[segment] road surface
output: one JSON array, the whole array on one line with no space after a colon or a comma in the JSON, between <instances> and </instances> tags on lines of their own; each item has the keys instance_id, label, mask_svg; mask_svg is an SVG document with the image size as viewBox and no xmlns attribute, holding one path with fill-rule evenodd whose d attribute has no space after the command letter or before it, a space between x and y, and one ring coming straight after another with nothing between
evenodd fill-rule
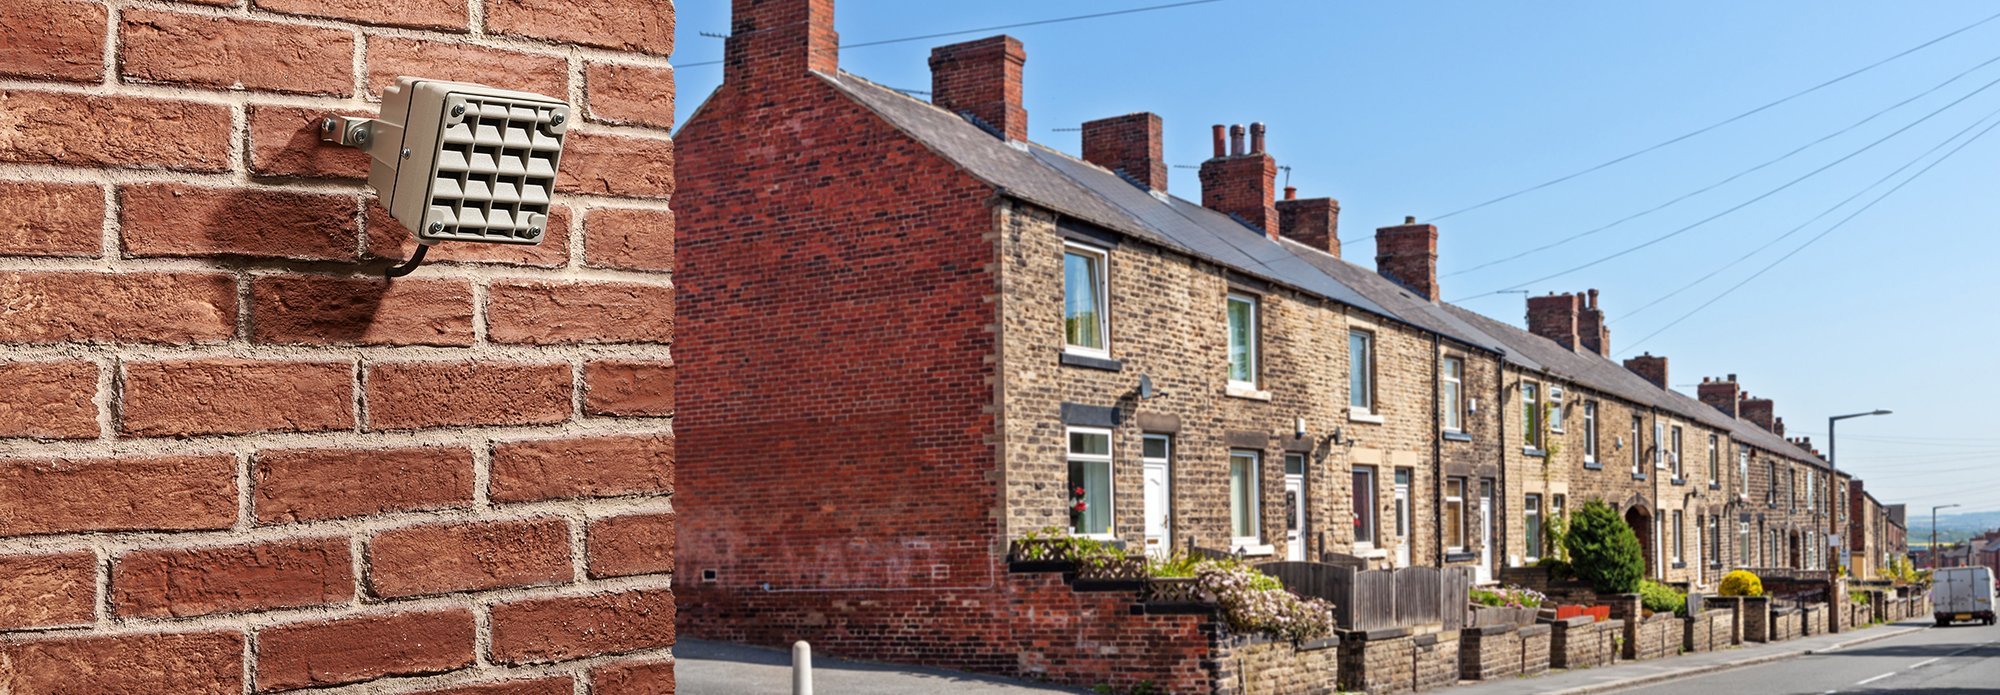
<instances>
[{"instance_id":1,"label":"road surface","mask_svg":"<svg viewBox=\"0 0 2000 695\"><path fill-rule=\"evenodd\" d=\"M1950 627L1926 629L1874 642L1726 671L1669 681L1617 692L1627 694L1662 695L1720 695L1726 693L1755 693L1759 695L1821 695L1829 693L1920 693L1926 695L2000 694L2000 628L1963 624Z\"/></svg>"}]
</instances>

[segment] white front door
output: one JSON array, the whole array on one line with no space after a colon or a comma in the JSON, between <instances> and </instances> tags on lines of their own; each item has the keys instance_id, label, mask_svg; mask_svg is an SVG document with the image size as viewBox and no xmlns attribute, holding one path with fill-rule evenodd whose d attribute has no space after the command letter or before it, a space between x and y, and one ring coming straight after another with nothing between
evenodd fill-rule
<instances>
[{"instance_id":1,"label":"white front door","mask_svg":"<svg viewBox=\"0 0 2000 695\"><path fill-rule=\"evenodd\" d=\"M1489 479L1481 479L1479 488L1481 516L1481 540L1480 563L1476 571L1476 581L1480 583L1492 582L1492 565L1494 537L1494 511L1493 482Z\"/></svg>"},{"instance_id":2,"label":"white front door","mask_svg":"<svg viewBox=\"0 0 2000 695\"><path fill-rule=\"evenodd\" d=\"M1304 561L1306 557L1305 545L1306 525L1305 520L1306 512L1305 487L1303 471L1303 456L1295 454L1287 455L1287 473L1285 477L1285 512L1287 517L1286 538L1286 559L1293 561ZM1294 468L1295 458L1298 468Z\"/></svg>"},{"instance_id":3,"label":"white front door","mask_svg":"<svg viewBox=\"0 0 2000 695\"><path fill-rule=\"evenodd\" d=\"M1170 471L1171 443L1169 437L1158 435L1146 435L1143 440L1142 463L1142 493L1144 509L1145 550L1149 556L1164 558L1170 555L1172 550L1171 527L1171 482Z\"/></svg>"},{"instance_id":4,"label":"white front door","mask_svg":"<svg viewBox=\"0 0 2000 695\"><path fill-rule=\"evenodd\" d=\"M1411 563L1411 510L1410 506L1411 470L1400 468L1395 471L1394 493L1395 557L1396 568L1409 567Z\"/></svg>"}]
</instances>

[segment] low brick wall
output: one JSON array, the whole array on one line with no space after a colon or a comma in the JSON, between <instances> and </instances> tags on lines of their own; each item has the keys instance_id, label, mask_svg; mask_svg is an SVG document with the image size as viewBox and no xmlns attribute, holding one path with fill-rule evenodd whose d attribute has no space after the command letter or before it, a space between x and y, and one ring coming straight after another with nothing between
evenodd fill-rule
<instances>
[{"instance_id":1,"label":"low brick wall","mask_svg":"<svg viewBox=\"0 0 2000 695\"><path fill-rule=\"evenodd\" d=\"M1651 616L1639 619L1635 628L1628 628L1627 633L1633 635L1624 646L1624 657L1634 660L1649 660L1678 655L1684 634L1684 627L1679 619L1670 613L1657 613Z\"/></svg>"},{"instance_id":2,"label":"low brick wall","mask_svg":"<svg viewBox=\"0 0 2000 695\"><path fill-rule=\"evenodd\" d=\"M1708 596L1704 601L1704 613L1727 613L1729 617L1729 631L1726 642L1718 633L1716 647L1741 645L1744 641L1744 632L1745 620L1743 610L1743 598L1737 597Z\"/></svg>"},{"instance_id":3,"label":"low brick wall","mask_svg":"<svg viewBox=\"0 0 2000 695\"><path fill-rule=\"evenodd\" d=\"M1411 633L1406 629L1342 632L1339 637L1337 682L1341 691L1357 691L1379 694L1412 692L1415 687L1414 667L1416 650Z\"/></svg>"},{"instance_id":4,"label":"low brick wall","mask_svg":"<svg viewBox=\"0 0 2000 695\"><path fill-rule=\"evenodd\" d=\"M1683 618L1682 650L1688 652L1705 652L1728 648L1733 645L1734 622L1735 614L1733 610L1719 609L1711 605L1700 614Z\"/></svg>"},{"instance_id":5,"label":"low brick wall","mask_svg":"<svg viewBox=\"0 0 2000 695\"><path fill-rule=\"evenodd\" d=\"M1552 668L1578 669L1610 664L1616 660L1618 649L1615 638L1623 633L1625 625L1623 620L1594 621L1588 615L1552 623L1552 632L1550 653Z\"/></svg>"},{"instance_id":6,"label":"low brick wall","mask_svg":"<svg viewBox=\"0 0 2000 695\"><path fill-rule=\"evenodd\" d=\"M1828 629L1827 616L1829 612L1827 604L1821 603L1809 604L1803 609L1799 632L1801 636L1808 636L1825 633Z\"/></svg>"},{"instance_id":7,"label":"low brick wall","mask_svg":"<svg viewBox=\"0 0 2000 695\"><path fill-rule=\"evenodd\" d=\"M1213 692L1217 695L1252 695L1337 694L1338 638L1331 638L1294 645L1290 641L1259 636L1222 638L1216 646L1216 671Z\"/></svg>"},{"instance_id":8,"label":"low brick wall","mask_svg":"<svg viewBox=\"0 0 2000 695\"><path fill-rule=\"evenodd\" d=\"M1523 666L1523 640L1517 628L1506 624L1461 630L1459 642L1459 679L1481 681L1508 677L1521 673ZM1545 647L1542 656L1545 669L1547 654Z\"/></svg>"},{"instance_id":9,"label":"low brick wall","mask_svg":"<svg viewBox=\"0 0 2000 695\"><path fill-rule=\"evenodd\" d=\"M1456 684L1459 678L1460 631L1445 631L1419 635L1412 637L1414 682L1416 691L1425 691L1449 687Z\"/></svg>"},{"instance_id":10,"label":"low brick wall","mask_svg":"<svg viewBox=\"0 0 2000 695\"><path fill-rule=\"evenodd\" d=\"M1522 658L1519 674L1523 676L1534 676L1546 673L1550 669L1551 651L1552 627L1546 623L1518 628L1516 632L1521 641L1520 650Z\"/></svg>"},{"instance_id":11,"label":"low brick wall","mask_svg":"<svg viewBox=\"0 0 2000 695\"><path fill-rule=\"evenodd\" d=\"M1782 641L1800 638L1804 613L1798 609L1787 609L1772 612L1770 641Z\"/></svg>"},{"instance_id":12,"label":"low brick wall","mask_svg":"<svg viewBox=\"0 0 2000 695\"><path fill-rule=\"evenodd\" d=\"M1769 599L1764 597L1743 597L1741 601L1740 618L1743 622L1742 633L1743 641L1762 643L1773 641L1770 603Z\"/></svg>"}]
</instances>

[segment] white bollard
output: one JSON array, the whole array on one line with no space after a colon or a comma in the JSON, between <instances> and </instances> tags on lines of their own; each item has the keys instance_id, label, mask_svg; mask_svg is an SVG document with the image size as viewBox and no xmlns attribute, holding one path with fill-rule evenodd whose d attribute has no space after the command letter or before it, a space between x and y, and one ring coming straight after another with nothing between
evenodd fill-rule
<instances>
[{"instance_id":1,"label":"white bollard","mask_svg":"<svg viewBox=\"0 0 2000 695\"><path fill-rule=\"evenodd\" d=\"M792 691L793 695L812 695L813 688L810 644L802 640L796 642L793 646L793 680Z\"/></svg>"}]
</instances>

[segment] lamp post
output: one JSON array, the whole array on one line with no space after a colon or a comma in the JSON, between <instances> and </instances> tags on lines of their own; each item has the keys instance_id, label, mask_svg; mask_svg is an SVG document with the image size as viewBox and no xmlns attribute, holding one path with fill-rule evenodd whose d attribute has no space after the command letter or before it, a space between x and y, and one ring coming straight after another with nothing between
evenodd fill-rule
<instances>
[{"instance_id":1,"label":"lamp post","mask_svg":"<svg viewBox=\"0 0 2000 695\"><path fill-rule=\"evenodd\" d=\"M1938 556L1936 522L1937 511L1944 508L1950 508L1962 506L1959 504L1938 505L1932 508L1932 525L1930 545L1928 552L1931 568L1930 569L1934 570L1938 568Z\"/></svg>"},{"instance_id":2,"label":"lamp post","mask_svg":"<svg viewBox=\"0 0 2000 695\"><path fill-rule=\"evenodd\" d=\"M1834 457L1836 452L1835 429L1837 422L1841 420L1861 417L1887 415L1891 414L1891 410L1880 409L1869 412L1848 414L1829 417L1828 438L1828 461L1830 466L1837 467Z\"/></svg>"}]
</instances>

